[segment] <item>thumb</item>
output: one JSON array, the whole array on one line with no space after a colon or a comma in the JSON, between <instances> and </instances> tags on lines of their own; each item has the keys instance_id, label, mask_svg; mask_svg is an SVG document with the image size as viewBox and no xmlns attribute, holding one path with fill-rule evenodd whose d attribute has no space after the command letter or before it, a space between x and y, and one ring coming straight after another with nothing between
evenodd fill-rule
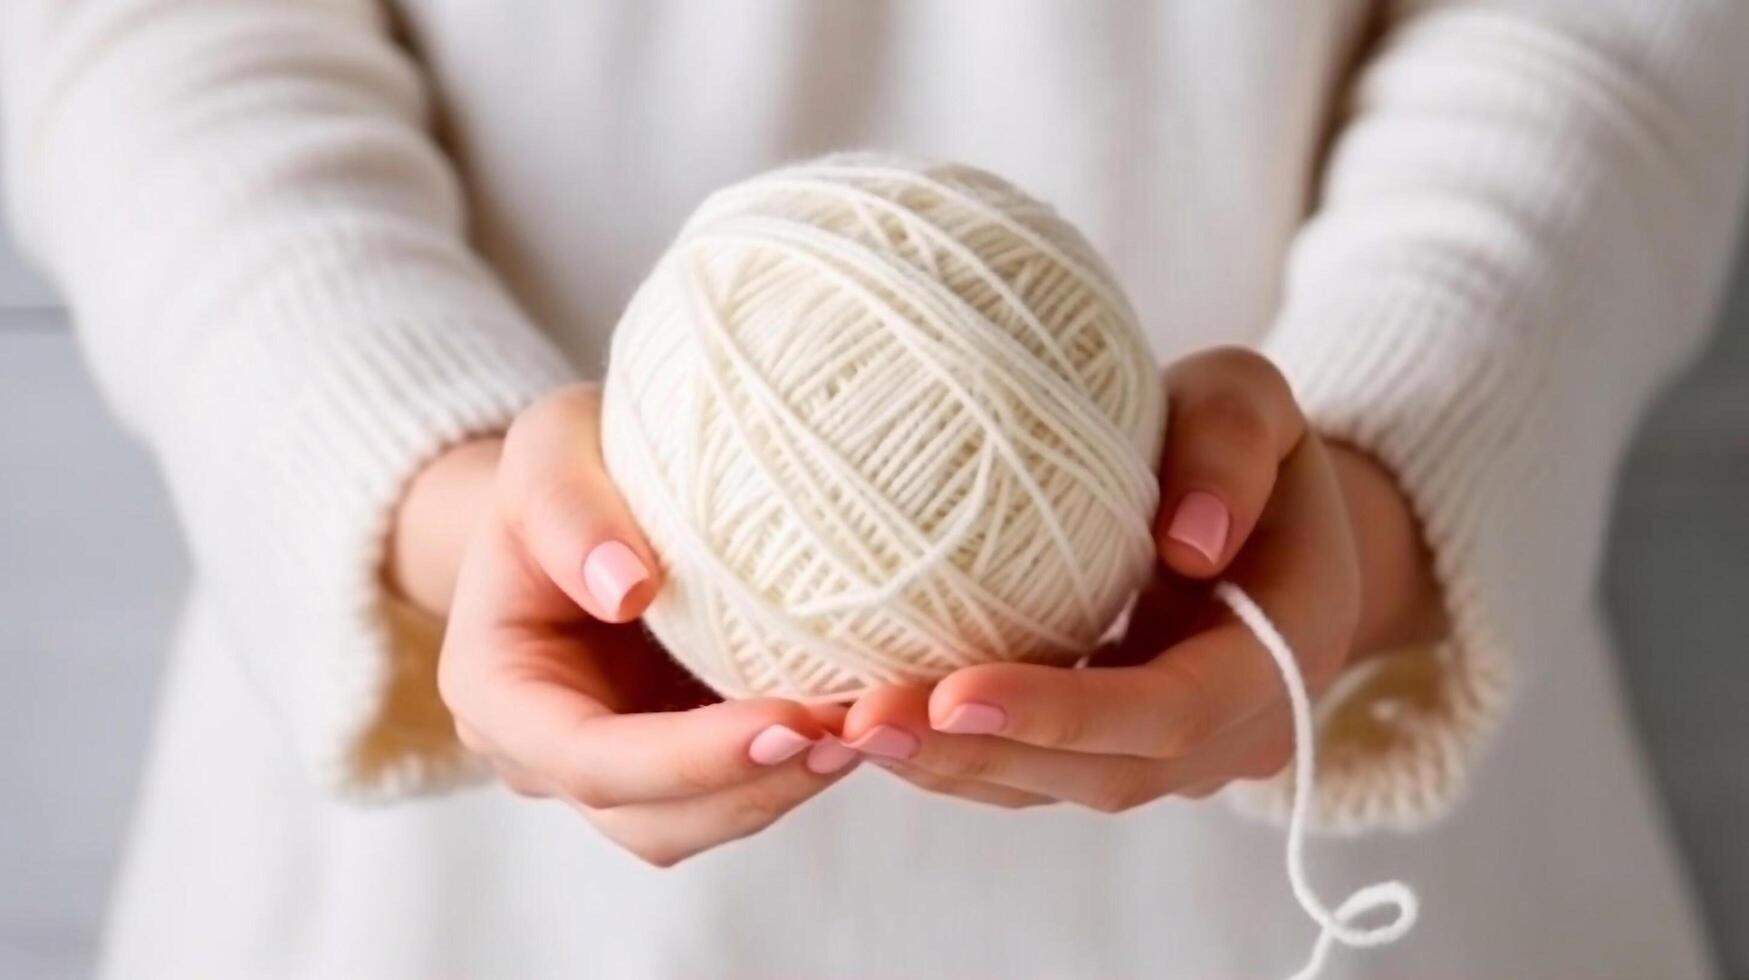
<instances>
[{"instance_id":1,"label":"thumb","mask_svg":"<svg viewBox=\"0 0 1749 980\"><path fill-rule=\"evenodd\" d=\"M1254 352L1239 348L1217 348L1179 361L1168 370L1166 382L1170 402L1166 443L1161 464L1161 507L1155 528L1161 560L1175 572L1193 578L1211 578L1223 572L1254 529L1273 492L1278 468L1304 435L1304 421L1285 379L1269 360Z\"/></svg>"},{"instance_id":2,"label":"thumb","mask_svg":"<svg viewBox=\"0 0 1749 980\"><path fill-rule=\"evenodd\" d=\"M509 512L527 554L570 599L599 621L621 623L637 618L649 604L659 584L658 563L602 463L599 438L600 394L597 386L579 385L563 388L523 411L507 434L501 469Z\"/></svg>"}]
</instances>

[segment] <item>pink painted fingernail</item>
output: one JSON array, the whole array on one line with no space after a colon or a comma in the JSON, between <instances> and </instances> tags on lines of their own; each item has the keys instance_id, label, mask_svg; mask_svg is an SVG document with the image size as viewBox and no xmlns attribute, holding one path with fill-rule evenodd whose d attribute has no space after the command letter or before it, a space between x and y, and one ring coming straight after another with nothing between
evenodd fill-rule
<instances>
[{"instance_id":1,"label":"pink painted fingernail","mask_svg":"<svg viewBox=\"0 0 1749 980\"><path fill-rule=\"evenodd\" d=\"M1007 714L1002 708L986 703L972 701L961 704L952 710L940 724L935 726L938 731L954 734L993 734L1000 731L1007 724Z\"/></svg>"},{"instance_id":2,"label":"pink painted fingernail","mask_svg":"<svg viewBox=\"0 0 1749 980\"><path fill-rule=\"evenodd\" d=\"M810 749L805 761L806 767L812 772L822 775L834 773L846 767L858 758L859 753L836 738L827 737L819 741Z\"/></svg>"},{"instance_id":3,"label":"pink painted fingernail","mask_svg":"<svg viewBox=\"0 0 1749 980\"><path fill-rule=\"evenodd\" d=\"M1211 561L1218 563L1225 546L1230 526L1230 514L1222 502L1212 494L1201 491L1194 491L1185 495L1179 503L1167 532L1167 536L1198 551Z\"/></svg>"},{"instance_id":4,"label":"pink painted fingernail","mask_svg":"<svg viewBox=\"0 0 1749 980\"><path fill-rule=\"evenodd\" d=\"M883 724L877 726L849 745L860 752L890 759L908 759L918 751L920 742L916 735L892 725Z\"/></svg>"},{"instance_id":5,"label":"pink painted fingernail","mask_svg":"<svg viewBox=\"0 0 1749 980\"><path fill-rule=\"evenodd\" d=\"M771 766L791 758L810 745L813 741L784 725L772 725L759 732L749 745L748 755L755 764Z\"/></svg>"},{"instance_id":6,"label":"pink painted fingernail","mask_svg":"<svg viewBox=\"0 0 1749 980\"><path fill-rule=\"evenodd\" d=\"M583 566L584 583L604 614L614 617L621 616L627 597L639 586L651 578L649 571L635 553L624 542L609 540L596 545L586 556Z\"/></svg>"}]
</instances>

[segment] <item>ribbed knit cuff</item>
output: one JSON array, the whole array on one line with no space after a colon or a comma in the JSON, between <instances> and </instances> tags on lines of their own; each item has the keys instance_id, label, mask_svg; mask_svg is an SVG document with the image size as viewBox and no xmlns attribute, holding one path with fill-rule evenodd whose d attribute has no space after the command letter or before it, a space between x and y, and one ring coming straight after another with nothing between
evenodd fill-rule
<instances>
[{"instance_id":1,"label":"ribbed knit cuff","mask_svg":"<svg viewBox=\"0 0 1749 980\"><path fill-rule=\"evenodd\" d=\"M1513 686L1513 655L1527 640L1516 626L1527 620L1511 593L1537 572L1534 562L1517 561L1511 544L1523 521L1534 520L1535 474L1527 444L1538 427L1524 415L1533 411L1522 385L1538 376L1524 364L1504 365L1496 357L1536 358L1538 345L1499 354L1470 349L1490 335L1475 328L1486 313L1425 287L1438 277L1410 276L1366 283L1287 312L1263 348L1287 375L1314 429L1370 453L1394 473L1427 537L1452 624L1451 639L1434 647L1391 652L1353 667L1319 702L1318 779L1310 816L1313 828L1334 834L1420 827L1446 813L1462 795L1479 753L1505 713ZM1242 811L1274 821L1285 821L1292 790L1291 773L1272 780L1236 786L1228 796Z\"/></svg>"},{"instance_id":2,"label":"ribbed knit cuff","mask_svg":"<svg viewBox=\"0 0 1749 980\"><path fill-rule=\"evenodd\" d=\"M323 787L348 796L381 797L437 787L468 774L471 763L455 744L452 724L435 695L435 663L440 627L387 596L381 575L394 509L411 477L427 462L458 442L503 430L524 406L575 375L561 356L468 256L374 255L359 268L350 267L345 248L310 248L308 265L283 270L233 312L250 326L205 346L185 368L181 406L155 422L166 429L156 437L189 523L204 579L266 700L278 709L298 752ZM177 419L178 414L217 409L223 418Z\"/></svg>"}]
</instances>

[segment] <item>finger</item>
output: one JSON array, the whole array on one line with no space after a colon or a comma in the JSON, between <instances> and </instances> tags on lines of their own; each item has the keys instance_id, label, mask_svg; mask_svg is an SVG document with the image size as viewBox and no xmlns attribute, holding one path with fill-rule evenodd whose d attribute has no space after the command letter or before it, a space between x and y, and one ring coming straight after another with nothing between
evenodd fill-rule
<instances>
[{"instance_id":1,"label":"finger","mask_svg":"<svg viewBox=\"0 0 1749 980\"><path fill-rule=\"evenodd\" d=\"M1074 781L1056 783L1061 797L1104 812L1122 812L1169 794L1195 799L1206 798L1234 781L1267 779L1277 775L1292 759L1293 749L1291 716L1284 708L1268 711L1215 738L1189 756L1133 767L1082 768ZM913 781L926 786L932 780L939 787L936 791L977 800L979 792L993 788L1001 793L1020 793L1001 784L989 784L938 776L907 763L896 764L906 775L923 774ZM1029 763L1022 757L1011 772L1025 776ZM1082 755L1083 760L1097 760L1103 757Z\"/></svg>"},{"instance_id":2,"label":"finger","mask_svg":"<svg viewBox=\"0 0 1749 980\"><path fill-rule=\"evenodd\" d=\"M493 759L491 764L497 779L516 795L533 799L547 798L553 795L550 783L537 775L508 762Z\"/></svg>"},{"instance_id":3,"label":"finger","mask_svg":"<svg viewBox=\"0 0 1749 980\"><path fill-rule=\"evenodd\" d=\"M460 718L453 719L458 741L468 752L478 755L485 755L490 752L490 747L484 736Z\"/></svg>"},{"instance_id":4,"label":"finger","mask_svg":"<svg viewBox=\"0 0 1749 980\"><path fill-rule=\"evenodd\" d=\"M838 702L809 702L803 706L823 729L832 733L842 732L849 706Z\"/></svg>"},{"instance_id":5,"label":"finger","mask_svg":"<svg viewBox=\"0 0 1749 980\"><path fill-rule=\"evenodd\" d=\"M1209 614L1210 625L1139 666L1074 670L1027 664L985 664L959 670L936 684L928 707L932 726L946 732L996 734L1038 747L1172 759L1184 753L1285 698L1280 669L1247 629L1223 609ZM1329 465L1320 442L1308 438L1290 455L1281 472L1284 489L1259 522L1246 553L1234 565L1230 574L1267 612L1292 645L1308 685L1315 690L1327 682L1344 659L1356 613L1331 597L1354 594L1353 583L1336 580L1359 575L1339 543L1346 531L1328 517L1340 512L1337 502L1327 499L1334 484L1319 478L1318 467ZM1136 630L1148 635L1151 611L1138 609Z\"/></svg>"},{"instance_id":6,"label":"finger","mask_svg":"<svg viewBox=\"0 0 1749 980\"><path fill-rule=\"evenodd\" d=\"M1110 813L1127 809L1157 797L1157 763L1128 756L1091 754L1040 748L994 736L941 734L928 727L926 691L911 689L887 689L853 707L845 726L846 743L866 753L897 761L908 769L931 775L944 784L982 784L1079 804Z\"/></svg>"},{"instance_id":7,"label":"finger","mask_svg":"<svg viewBox=\"0 0 1749 980\"><path fill-rule=\"evenodd\" d=\"M1278 466L1303 436L1304 423L1289 386L1271 362L1253 351L1232 347L1212 350L1179 361L1168 370L1169 422L1161 465L1161 502L1156 533L1161 558L1170 569L1189 577L1206 578L1220 573L1240 550L1270 499Z\"/></svg>"},{"instance_id":8,"label":"finger","mask_svg":"<svg viewBox=\"0 0 1749 980\"><path fill-rule=\"evenodd\" d=\"M1282 697L1273 664L1242 625L1230 621L1197 635L1142 666L1072 670L1033 664L994 664L965 668L940 682L928 708L932 728L951 734L989 733L1032 746L1069 752L1165 759L1184 755L1233 724L1242 721Z\"/></svg>"},{"instance_id":9,"label":"finger","mask_svg":"<svg viewBox=\"0 0 1749 980\"><path fill-rule=\"evenodd\" d=\"M1207 782L1199 783L1176 790L1173 795L1193 800L1204 800L1224 789L1230 783L1226 780L1213 780Z\"/></svg>"},{"instance_id":10,"label":"finger","mask_svg":"<svg viewBox=\"0 0 1749 980\"><path fill-rule=\"evenodd\" d=\"M1131 667L1072 670L1025 664L980 665L951 675L938 686L930 704L931 726L950 733L971 731L966 719L991 719L985 727L1004 738L1034 746L1078 753L1115 754L1167 760L1187 754L1285 698L1277 667L1245 627L1231 619L1176 646L1149 664Z\"/></svg>"},{"instance_id":11,"label":"finger","mask_svg":"<svg viewBox=\"0 0 1749 980\"><path fill-rule=\"evenodd\" d=\"M459 741L468 751L485 759L492 768L499 781L517 795L530 798L544 798L553 795L548 781L506 759L493 755L486 739L470 726L458 719L455 725Z\"/></svg>"},{"instance_id":12,"label":"finger","mask_svg":"<svg viewBox=\"0 0 1749 980\"><path fill-rule=\"evenodd\" d=\"M877 766L891 773L898 778L928 792L1007 809L1022 809L1054 804L1060 801L1044 795L1024 792L997 785L945 777L898 762L874 760Z\"/></svg>"},{"instance_id":13,"label":"finger","mask_svg":"<svg viewBox=\"0 0 1749 980\"><path fill-rule=\"evenodd\" d=\"M612 649L613 634L627 628L590 620L556 625L504 618L491 599L507 590L472 586L473 577L503 576L508 560L481 537L479 559L468 561L438 662L439 693L457 721L457 731L492 754L546 779L558 791L598 808L701 794L742 782L803 751L827 733L819 718L800 703L776 699L735 700L689 710L623 714L612 711L612 672L625 666L590 652Z\"/></svg>"},{"instance_id":14,"label":"finger","mask_svg":"<svg viewBox=\"0 0 1749 980\"><path fill-rule=\"evenodd\" d=\"M584 813L586 817L607 835L643 859L659 867L667 867L716 846L753 835L765 829L802 804L849 774L856 767L848 766L826 774L815 773L798 759L732 788L689 799L627 806Z\"/></svg>"},{"instance_id":15,"label":"finger","mask_svg":"<svg viewBox=\"0 0 1749 980\"><path fill-rule=\"evenodd\" d=\"M658 563L602 463L599 435L599 392L592 386L574 386L554 393L521 414L507 435L501 464L507 516L543 573L589 614L605 622L624 623L641 615L658 587Z\"/></svg>"},{"instance_id":16,"label":"finger","mask_svg":"<svg viewBox=\"0 0 1749 980\"><path fill-rule=\"evenodd\" d=\"M959 783L978 783L1069 802L1107 813L1123 812L1159 798L1165 792L1160 762L1127 756L1078 753L1039 748L991 736L952 736L935 735L922 737L920 750L902 765Z\"/></svg>"},{"instance_id":17,"label":"finger","mask_svg":"<svg viewBox=\"0 0 1749 980\"><path fill-rule=\"evenodd\" d=\"M928 731L927 710L930 688L920 685L897 684L876 688L859 697L847 711L841 729L843 742L861 753L893 761L903 761L910 758L920 746L920 738Z\"/></svg>"},{"instance_id":18,"label":"finger","mask_svg":"<svg viewBox=\"0 0 1749 980\"><path fill-rule=\"evenodd\" d=\"M699 796L758 779L772 768L804 753L812 756L825 734L801 705L774 699L733 701L682 712L599 716L565 727L545 728L534 718L509 740L520 749L509 754L534 771L551 774L558 787L569 796L597 809L630 804ZM525 710L532 715L540 710L531 698ZM547 737L547 731L560 733L558 738Z\"/></svg>"},{"instance_id":19,"label":"finger","mask_svg":"<svg viewBox=\"0 0 1749 980\"><path fill-rule=\"evenodd\" d=\"M548 640L523 639L519 650L475 679L448 680L445 698L457 715L499 757L548 781L554 789L595 809L700 795L745 782L810 749L828 733L809 710L798 703L777 699L731 701L684 711L618 715L584 692L593 686L584 675L592 668L570 648L542 652L535 643L570 644L568 637Z\"/></svg>"},{"instance_id":20,"label":"finger","mask_svg":"<svg viewBox=\"0 0 1749 980\"><path fill-rule=\"evenodd\" d=\"M1110 783L1094 788L1081 802L1106 812L1120 812L1168 794L1194 799L1205 799L1235 781L1266 779L1278 774L1293 759L1291 716L1284 710L1269 712L1242 725L1188 757L1159 763L1148 772L1117 772ZM1055 800L1000 785L941 776L905 763L878 762L882 767L930 792L1011 808L1037 805Z\"/></svg>"},{"instance_id":21,"label":"finger","mask_svg":"<svg viewBox=\"0 0 1749 980\"><path fill-rule=\"evenodd\" d=\"M1163 790L1179 795L1190 795L1188 791L1200 786L1221 786L1236 780L1263 780L1276 776L1293 760L1294 748L1291 713L1284 707L1277 707L1264 712L1211 741L1202 749L1188 756L1166 762L1161 785Z\"/></svg>"}]
</instances>

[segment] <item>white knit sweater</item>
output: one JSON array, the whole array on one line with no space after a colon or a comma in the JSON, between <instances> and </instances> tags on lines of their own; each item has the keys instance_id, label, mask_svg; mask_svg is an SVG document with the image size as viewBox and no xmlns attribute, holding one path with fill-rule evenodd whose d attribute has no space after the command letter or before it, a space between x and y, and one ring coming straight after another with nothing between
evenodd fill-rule
<instances>
[{"instance_id":1,"label":"white knit sweater","mask_svg":"<svg viewBox=\"0 0 1749 980\"><path fill-rule=\"evenodd\" d=\"M565 323L534 323L500 282L508 274L529 307L541 307L539 273L485 262L469 244L456 172L428 133L431 111L419 72L385 35L383 14L371 0L114 0L74 4L8 0L3 23L9 193L21 235L70 300L92 367L119 416L152 447L176 498L201 574L255 680L314 770L336 791L373 796L419 790L463 771L440 714L429 709L429 649L397 648L377 576L392 506L419 464L459 439L500 429L530 399L579 373L559 350L596 351ZM1694 345L1708 319L1737 211L1749 108L1749 53L1742 2L1428 2L1375 11L1351 2L1318 14L1236 8L1223 14L1155 13L1222 46L1262 45L1289 67L1279 79L1233 72L1218 81L1262 95L1339 90L1342 56L1381 32L1333 119L1286 104L1282 120L1233 120L1235 126L1290 128L1310 148L1322 123L1336 127L1313 199L1265 202L1276 214L1311 208L1292 240L1278 293L1235 296L1232 303L1273 302L1265 345L1323 431L1369 449L1395 471L1425 525L1456 628L1448 646L1381 661L1328 704L1320 819L1329 826L1411 825L1448 806L1508 700L1515 664L1554 644L1548 606L1583 601L1595 562L1611 477L1640 406ZM461 58L480 19L464 6L413 2L407 22L437 64ZM1308 69L1285 34L1310 21L1327 56ZM514 116L517 82L507 77L457 117L494 100ZM555 25L606 14L562 14L556 2L544 14ZM1250 794L1253 805L1279 805L1279 785Z\"/></svg>"},{"instance_id":2,"label":"white knit sweater","mask_svg":"<svg viewBox=\"0 0 1749 980\"><path fill-rule=\"evenodd\" d=\"M692 205L713 188L786 159L859 146L965 160L1003 174L1062 209L1110 261L1164 358L1217 342L1258 344L1286 370L1315 425L1372 452L1394 470L1426 527L1456 631L1443 647L1378 658L1325 695L1317 821L1328 828L1425 827L1411 841L1380 834L1318 848L1320 881L1401 874L1425 895L1425 924L1405 945L1337 965L1379 977L1702 976L1706 957L1618 703L1590 599L1613 473L1639 408L1697 345L1726 262L1749 145L1749 7L1740 0L1321 0L1314 2L631 0L400 0L391 18L372 0L4 0L0 7L9 197L20 236L70 300L92 368L118 414L156 453L198 568L110 932L114 976L1043 975L1250 976L1297 963L1310 931L1280 881L1279 841L1214 806L1166 802L1117 819L1051 807L1019 814L956 806L863 771L763 835L661 875L636 866L557 809L483 791L390 808L343 801L407 796L472 774L433 689L435 628L385 598L378 577L392 507L418 466L461 438L501 429L533 397L596 368L618 308ZM1238 794L1252 810L1278 812L1283 786L1263 783Z\"/></svg>"}]
</instances>

